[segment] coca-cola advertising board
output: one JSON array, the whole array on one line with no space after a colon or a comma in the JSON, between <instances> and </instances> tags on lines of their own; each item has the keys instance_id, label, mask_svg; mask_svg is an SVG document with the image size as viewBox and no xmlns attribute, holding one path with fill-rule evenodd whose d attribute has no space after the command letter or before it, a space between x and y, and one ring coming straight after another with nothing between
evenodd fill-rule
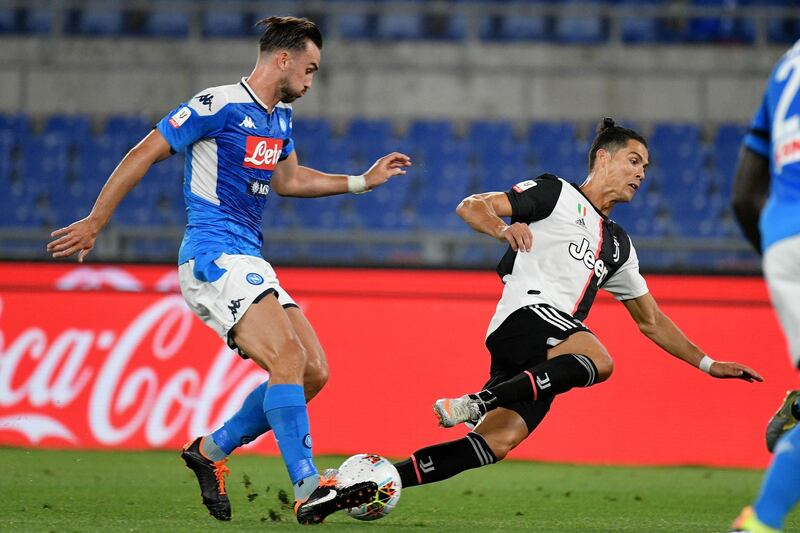
<instances>
[{"instance_id":1,"label":"coca-cola advertising board","mask_svg":"<svg viewBox=\"0 0 800 533\"><path fill-rule=\"evenodd\" d=\"M0 444L58 448L176 449L193 436L213 430L241 404L243 397L268 376L251 362L242 360L188 310L176 287L176 267L0 263L0 421ZM514 458L577 462L628 464L698 464L761 467L769 460L763 442L764 425L788 388L797 387L783 339L760 278L691 278L650 276L648 284L661 306L695 342L717 359L738 360L757 368L768 381L760 384L716 380L669 356L640 334L622 305L605 295L598 298L587 322L615 359L615 372L607 382L560 396L540 428L512 454ZM439 429L430 409L434 399L477 390L486 378L488 355L482 341L503 285L489 272L329 269L278 269L279 279L309 317L325 347L331 371L330 382L309 406L315 453L372 452L401 457L424 445L461 436L465 429ZM245 448L249 451L277 454L273 438L268 435Z\"/></svg>"}]
</instances>

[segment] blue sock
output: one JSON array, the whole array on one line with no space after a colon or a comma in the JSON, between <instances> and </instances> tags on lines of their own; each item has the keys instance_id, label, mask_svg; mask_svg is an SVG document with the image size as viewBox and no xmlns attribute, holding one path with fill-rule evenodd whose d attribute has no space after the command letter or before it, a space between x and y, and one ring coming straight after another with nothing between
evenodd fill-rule
<instances>
[{"instance_id":1,"label":"blue sock","mask_svg":"<svg viewBox=\"0 0 800 533\"><path fill-rule=\"evenodd\" d=\"M211 434L211 439L225 455L229 455L236 448L250 442L271 428L264 411L264 399L269 381L265 381L253 390L245 399L241 408L217 430Z\"/></svg>"},{"instance_id":2,"label":"blue sock","mask_svg":"<svg viewBox=\"0 0 800 533\"><path fill-rule=\"evenodd\" d=\"M303 386L294 384L275 384L268 387L264 398L263 409L272 428L292 483L295 487L295 493L300 486L309 484L300 482L319 475L313 461L311 445L310 427Z\"/></svg>"},{"instance_id":3,"label":"blue sock","mask_svg":"<svg viewBox=\"0 0 800 533\"><path fill-rule=\"evenodd\" d=\"M765 524L776 529L782 529L785 518L789 512L800 499L800 426L796 426L780 438L776 446L774 457L764 479L758 499L754 507L758 519Z\"/></svg>"}]
</instances>

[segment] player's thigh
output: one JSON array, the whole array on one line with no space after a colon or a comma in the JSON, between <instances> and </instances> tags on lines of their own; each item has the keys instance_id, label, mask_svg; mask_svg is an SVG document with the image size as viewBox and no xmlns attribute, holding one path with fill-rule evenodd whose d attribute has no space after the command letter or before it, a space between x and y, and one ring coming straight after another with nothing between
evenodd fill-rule
<instances>
[{"instance_id":1,"label":"player's thigh","mask_svg":"<svg viewBox=\"0 0 800 533\"><path fill-rule=\"evenodd\" d=\"M613 370L613 361L607 350L595 335L585 331L581 331L573 334L562 342L548 350L547 357L551 359L557 356L567 354L580 354L589 357L597 367L599 382L609 378Z\"/></svg>"},{"instance_id":2,"label":"player's thigh","mask_svg":"<svg viewBox=\"0 0 800 533\"><path fill-rule=\"evenodd\" d=\"M308 400L318 393L327 382L329 374L327 360L322 346L314 329L299 307L287 307L286 312L300 341L306 352L306 360L304 378L304 383Z\"/></svg>"},{"instance_id":3,"label":"player's thigh","mask_svg":"<svg viewBox=\"0 0 800 533\"><path fill-rule=\"evenodd\" d=\"M529 434L528 425L521 415L512 410L504 408L498 408L486 414L474 431L482 436L492 450L498 460L502 459L513 449L526 439Z\"/></svg>"},{"instance_id":4,"label":"player's thigh","mask_svg":"<svg viewBox=\"0 0 800 533\"><path fill-rule=\"evenodd\" d=\"M232 340L246 354L270 372L272 383L291 382L301 382L305 365L305 351L288 315L274 294L268 294L258 302L250 305L241 318L232 329Z\"/></svg>"}]
</instances>

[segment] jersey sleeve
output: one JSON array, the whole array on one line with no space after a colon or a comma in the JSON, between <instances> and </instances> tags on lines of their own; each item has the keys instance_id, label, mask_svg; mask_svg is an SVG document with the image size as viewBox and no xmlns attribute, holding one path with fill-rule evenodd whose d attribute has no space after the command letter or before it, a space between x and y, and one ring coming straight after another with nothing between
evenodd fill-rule
<instances>
[{"instance_id":1,"label":"jersey sleeve","mask_svg":"<svg viewBox=\"0 0 800 533\"><path fill-rule=\"evenodd\" d=\"M185 150L185 148L203 138L215 136L222 131L225 122L227 98L224 92L212 88L199 93L190 100L172 110L157 123L157 129L166 139L173 151L178 152Z\"/></svg>"},{"instance_id":2,"label":"jersey sleeve","mask_svg":"<svg viewBox=\"0 0 800 533\"><path fill-rule=\"evenodd\" d=\"M279 156L279 161L283 161L285 159L295 150L295 146L293 138L293 130L291 109L290 107L287 117L287 126L285 136L283 139L283 146L280 157Z\"/></svg>"},{"instance_id":3,"label":"jersey sleeve","mask_svg":"<svg viewBox=\"0 0 800 533\"><path fill-rule=\"evenodd\" d=\"M639 264L638 257L632 243L628 237L630 244L630 253L628 258L625 262L602 286L603 289L608 291L618 300L628 300L640 297L648 293L649 291L645 280L639 271Z\"/></svg>"},{"instance_id":4,"label":"jersey sleeve","mask_svg":"<svg viewBox=\"0 0 800 533\"><path fill-rule=\"evenodd\" d=\"M744 139L745 146L760 155L766 158L770 159L770 127L771 121L766 92L761 103L751 123L750 128Z\"/></svg>"},{"instance_id":5,"label":"jersey sleeve","mask_svg":"<svg viewBox=\"0 0 800 533\"><path fill-rule=\"evenodd\" d=\"M561 192L563 182L554 176L548 175L543 175L535 179L519 182L506 192L512 208L512 221L531 222L546 218L553 212Z\"/></svg>"}]
</instances>

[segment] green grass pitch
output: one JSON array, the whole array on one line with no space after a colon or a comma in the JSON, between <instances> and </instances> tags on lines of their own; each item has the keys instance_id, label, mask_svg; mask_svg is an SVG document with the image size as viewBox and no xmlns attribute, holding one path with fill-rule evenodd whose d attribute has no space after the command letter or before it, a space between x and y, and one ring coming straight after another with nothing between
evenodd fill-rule
<instances>
[{"instance_id":1,"label":"green grass pitch","mask_svg":"<svg viewBox=\"0 0 800 533\"><path fill-rule=\"evenodd\" d=\"M377 522L358 522L341 513L330 516L320 531L425 531L470 533L482 531L581 532L690 533L726 532L732 519L757 492L762 473L755 471L691 467L677 468L640 468L562 465L509 461L463 474L445 482L404 491L398 506L391 515ZM228 486L233 508L233 522L216 522L202 506L193 474L183 466L176 452L91 452L31 450L0 448L0 532L23 532L117 532L277 531L299 528L289 507L280 500L288 501L289 483L280 458L242 455L231 458ZM322 468L339 465L341 457L318 457L316 463ZM800 530L800 512L787 521L786 531Z\"/></svg>"}]
</instances>

